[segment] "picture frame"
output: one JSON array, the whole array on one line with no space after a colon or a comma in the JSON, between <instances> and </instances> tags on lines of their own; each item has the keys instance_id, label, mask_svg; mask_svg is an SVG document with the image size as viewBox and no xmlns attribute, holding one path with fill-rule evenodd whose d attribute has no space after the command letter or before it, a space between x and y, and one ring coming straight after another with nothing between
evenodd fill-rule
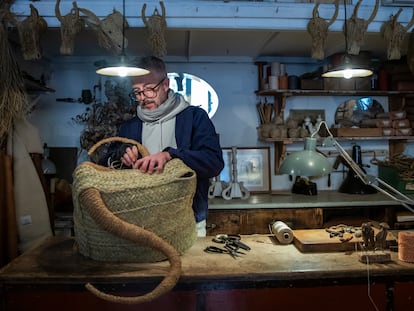
<instances>
[{"instance_id":1,"label":"picture frame","mask_svg":"<svg viewBox=\"0 0 414 311\"><path fill-rule=\"evenodd\" d=\"M259 193L271 193L270 157L270 147L236 147L237 175L237 182L243 182L243 186L252 194ZM222 149L225 166L224 167L220 174L220 179L222 182L229 183L232 178L232 167L231 163L232 159L232 147L223 147Z\"/></svg>"}]
</instances>

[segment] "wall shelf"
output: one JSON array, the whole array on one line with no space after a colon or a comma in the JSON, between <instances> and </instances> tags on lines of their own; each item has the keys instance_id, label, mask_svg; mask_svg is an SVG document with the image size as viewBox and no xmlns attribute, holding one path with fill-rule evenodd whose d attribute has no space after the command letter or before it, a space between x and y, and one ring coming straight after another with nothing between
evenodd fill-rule
<instances>
[{"instance_id":1,"label":"wall shelf","mask_svg":"<svg viewBox=\"0 0 414 311\"><path fill-rule=\"evenodd\" d=\"M274 97L274 110L276 115L283 116L286 105L286 100L291 97L304 96L343 96L362 97L381 96L391 98L395 98L402 102L402 106L404 103L406 98L414 98L414 91L386 91L364 90L301 90L262 90L256 91L256 96L270 96Z\"/></svg>"},{"instance_id":2,"label":"wall shelf","mask_svg":"<svg viewBox=\"0 0 414 311\"><path fill-rule=\"evenodd\" d=\"M25 85L27 92L32 93L54 93L55 91L55 90L39 83L39 82L27 79L25 79Z\"/></svg>"},{"instance_id":3,"label":"wall shelf","mask_svg":"<svg viewBox=\"0 0 414 311\"><path fill-rule=\"evenodd\" d=\"M388 104L390 107L404 107L405 105L406 98L414 98L414 91L386 91L364 90L260 90L255 92L259 96L270 96L274 97L274 114L283 118L287 99L291 97L304 96L352 96L356 97L381 96L388 97L393 102ZM394 154L402 153L407 142L414 141L414 136L382 136L364 137L334 137L339 141L354 141L383 140L389 142L389 152L390 156ZM286 151L286 145L298 142L303 142L304 138L259 138L260 141L274 144L274 174L278 174L278 170L282 158Z\"/></svg>"}]
</instances>

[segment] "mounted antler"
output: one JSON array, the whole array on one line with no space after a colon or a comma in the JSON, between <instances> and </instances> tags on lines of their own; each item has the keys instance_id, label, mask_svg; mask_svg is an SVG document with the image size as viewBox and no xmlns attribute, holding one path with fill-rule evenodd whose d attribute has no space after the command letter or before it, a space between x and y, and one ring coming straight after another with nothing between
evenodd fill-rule
<instances>
[{"instance_id":1,"label":"mounted antler","mask_svg":"<svg viewBox=\"0 0 414 311\"><path fill-rule=\"evenodd\" d=\"M79 9L75 0L73 3L73 7L68 15L62 16L59 9L60 1L61 0L57 0L55 7L55 13L57 18L61 23L61 35L62 43L60 49L60 53L66 55L72 55L74 51L74 43L75 37L84 27L84 23L83 19L79 15Z\"/></svg>"},{"instance_id":2,"label":"mounted antler","mask_svg":"<svg viewBox=\"0 0 414 311\"><path fill-rule=\"evenodd\" d=\"M387 49L387 56L388 60L397 60L401 58L402 43L408 30L414 25L414 7L413 10L413 14L411 19L405 27L402 26L401 23L397 22L398 18L402 11L401 7L395 16L391 15L390 19L382 25L381 29L381 33L383 37L387 42L388 46Z\"/></svg>"},{"instance_id":3,"label":"mounted antler","mask_svg":"<svg viewBox=\"0 0 414 311\"><path fill-rule=\"evenodd\" d=\"M309 22L307 26L307 32L311 35L312 39L312 58L317 59L324 59L324 48L329 26L331 26L336 19L338 14L338 4L339 0L335 0L335 11L332 17L328 23L323 19L319 17L318 7L319 9L319 1L315 6L313 10L313 17Z\"/></svg>"},{"instance_id":4,"label":"mounted antler","mask_svg":"<svg viewBox=\"0 0 414 311\"><path fill-rule=\"evenodd\" d=\"M102 21L91 11L86 9L80 8L79 11L86 15L85 21L87 25L93 29L98 35L98 42L100 46L108 50L112 51L116 54L121 54L123 47L126 48L128 44L128 40L124 38L123 29L123 23L125 23L124 27L126 28L130 27L120 12L114 9L112 13L105 17Z\"/></svg>"},{"instance_id":5,"label":"mounted antler","mask_svg":"<svg viewBox=\"0 0 414 311\"><path fill-rule=\"evenodd\" d=\"M348 43L347 52L353 55L358 55L360 51L360 47L363 43L364 39L368 26L374 19L377 13L379 6L379 0L377 0L373 11L369 19L365 21L365 20L357 17L357 12L362 1L363 0L359 0L356 5L353 12L352 16L346 21L346 29L344 25L344 33L347 37L346 39Z\"/></svg>"},{"instance_id":6,"label":"mounted antler","mask_svg":"<svg viewBox=\"0 0 414 311\"><path fill-rule=\"evenodd\" d=\"M166 55L167 53L165 38L165 31L167 26L166 21L166 12L165 7L163 1L160 1L160 6L162 10L162 15L159 14L157 8L155 8L153 15L146 19L145 12L146 8L146 4L144 3L141 13L143 22L147 29L149 37L148 38L149 43L155 56L162 57Z\"/></svg>"},{"instance_id":7,"label":"mounted antler","mask_svg":"<svg viewBox=\"0 0 414 311\"><path fill-rule=\"evenodd\" d=\"M22 46L22 52L24 60L36 60L40 59L42 55L41 51L40 40L40 34L47 29L47 24L44 18L39 15L37 10L31 3L30 6L31 14L26 19L19 23L17 23L17 27L19 35L20 42Z\"/></svg>"}]
</instances>

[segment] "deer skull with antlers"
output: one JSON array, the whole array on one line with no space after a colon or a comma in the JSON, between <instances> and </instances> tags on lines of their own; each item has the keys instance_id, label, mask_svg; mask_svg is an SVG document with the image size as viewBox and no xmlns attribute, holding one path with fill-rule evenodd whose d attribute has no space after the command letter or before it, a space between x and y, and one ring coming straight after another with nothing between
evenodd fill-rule
<instances>
[{"instance_id":1,"label":"deer skull with antlers","mask_svg":"<svg viewBox=\"0 0 414 311\"><path fill-rule=\"evenodd\" d=\"M315 59L319 59L320 60L324 58L324 48L329 26L333 24L337 17L338 13L338 4L339 0L335 0L335 11L332 17L328 23L323 19L319 17L318 7L320 3L318 2L315 6L313 10L313 17L309 22L307 26L307 32L311 35L312 39L312 52L311 57Z\"/></svg>"},{"instance_id":2,"label":"deer skull with antlers","mask_svg":"<svg viewBox=\"0 0 414 311\"><path fill-rule=\"evenodd\" d=\"M387 42L387 60L397 60L401 58L402 48L402 44L407 32L414 24L414 7L413 10L413 15L411 19L405 27L400 24L402 23L397 22L399 16L402 11L402 8L400 8L396 15L391 15L390 19L382 25L381 30L381 34Z\"/></svg>"},{"instance_id":3,"label":"deer skull with antlers","mask_svg":"<svg viewBox=\"0 0 414 311\"><path fill-rule=\"evenodd\" d=\"M363 0L359 0L355 7L352 15L349 19L345 21L346 27L344 24L344 33L346 37L347 43L348 41L347 53L353 55L358 55L360 51L360 48L364 41L365 34L367 30L368 26L374 19L377 13L379 6L379 0L377 0L373 11L370 17L366 20L357 17L357 12L362 1Z\"/></svg>"},{"instance_id":4,"label":"deer skull with antlers","mask_svg":"<svg viewBox=\"0 0 414 311\"><path fill-rule=\"evenodd\" d=\"M75 36L84 28L84 20L80 17L79 13L79 9L75 1L73 3L73 7L68 15L62 16L59 9L60 1L61 0L57 0L55 7L55 13L57 18L61 24L61 39L62 41L60 49L60 53L66 55L72 55L74 51Z\"/></svg>"},{"instance_id":5,"label":"deer skull with antlers","mask_svg":"<svg viewBox=\"0 0 414 311\"><path fill-rule=\"evenodd\" d=\"M129 41L124 37L123 31L123 27L128 28L129 26L127 22L121 13L114 9L112 13L107 16L102 20L92 12L89 10L81 8L80 12L86 15L85 21L87 25L93 29L98 35L98 42L100 46L108 50L112 51L116 54L121 54L123 47L126 48Z\"/></svg>"}]
</instances>

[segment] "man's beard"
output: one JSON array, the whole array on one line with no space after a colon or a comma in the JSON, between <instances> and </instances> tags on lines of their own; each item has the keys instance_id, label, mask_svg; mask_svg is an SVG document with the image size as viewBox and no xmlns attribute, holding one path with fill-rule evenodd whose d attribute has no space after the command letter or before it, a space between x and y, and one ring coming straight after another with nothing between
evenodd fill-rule
<instances>
[{"instance_id":1,"label":"man's beard","mask_svg":"<svg viewBox=\"0 0 414 311\"><path fill-rule=\"evenodd\" d=\"M151 100L145 100L141 102L140 105L143 109L145 109L147 105L151 105L152 103L155 107L155 109L159 107L159 106L155 101Z\"/></svg>"}]
</instances>

